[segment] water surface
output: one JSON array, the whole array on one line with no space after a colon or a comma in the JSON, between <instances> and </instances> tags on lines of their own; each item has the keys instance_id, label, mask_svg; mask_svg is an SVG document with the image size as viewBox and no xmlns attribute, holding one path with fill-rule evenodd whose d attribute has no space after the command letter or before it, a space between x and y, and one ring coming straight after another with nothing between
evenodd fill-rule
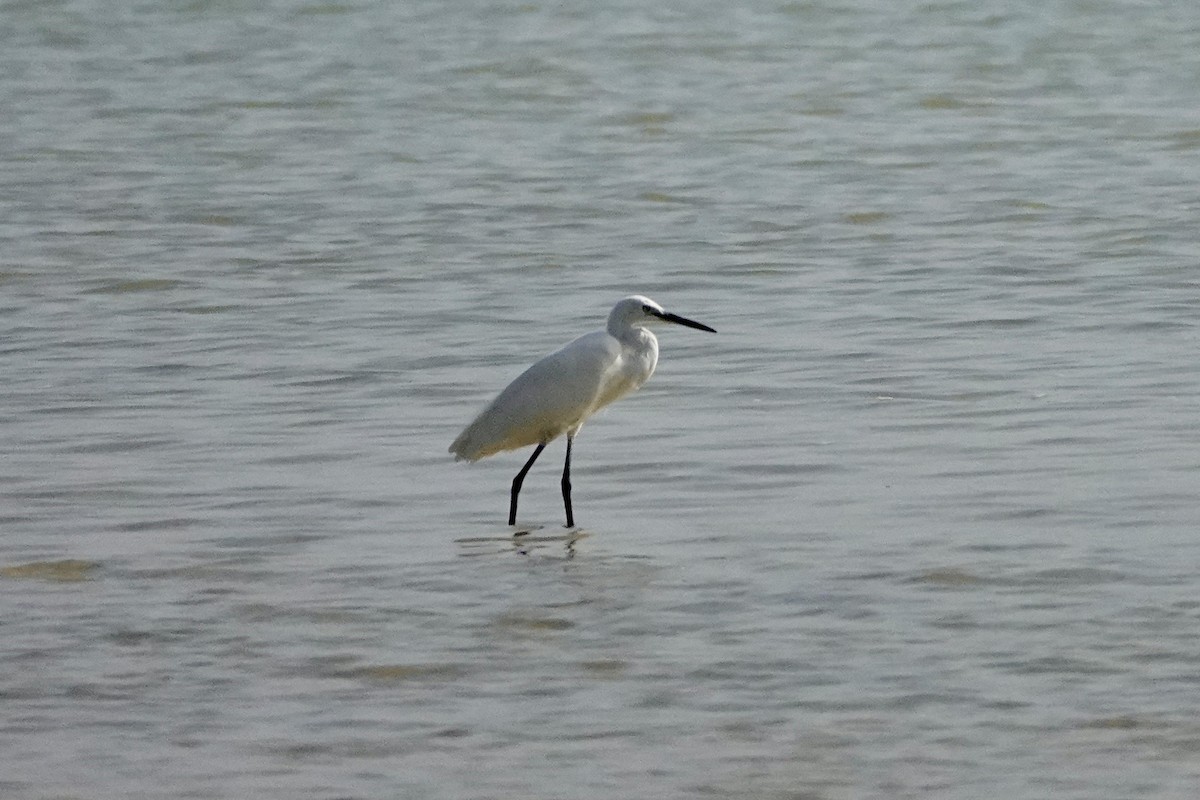
<instances>
[{"instance_id":1,"label":"water surface","mask_svg":"<svg viewBox=\"0 0 1200 800\"><path fill-rule=\"evenodd\" d=\"M1002 798L1192 797L1200 777L1197 509L1200 505L1197 344L1200 24L1189 3L776 3L749 10L716 4L247 3L102 4L68 1L0 5L0 369L0 794L13 798L613 798ZM577 531L562 531L556 443L525 481L520 517L534 532L515 541L504 523L509 483L524 453L456 466L445 448L476 411L531 360L602 322L613 301L638 291L721 332L662 331L660 369L648 385L585 425L573 459Z\"/></svg>"}]
</instances>

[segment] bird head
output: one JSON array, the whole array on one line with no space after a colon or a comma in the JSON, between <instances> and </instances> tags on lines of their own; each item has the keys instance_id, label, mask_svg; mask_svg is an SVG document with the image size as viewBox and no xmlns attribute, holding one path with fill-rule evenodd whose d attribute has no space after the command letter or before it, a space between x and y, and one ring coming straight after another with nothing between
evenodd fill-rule
<instances>
[{"instance_id":1,"label":"bird head","mask_svg":"<svg viewBox=\"0 0 1200 800\"><path fill-rule=\"evenodd\" d=\"M645 327L663 322L667 322L709 332L716 332L713 328L667 311L659 304L647 297L639 295L633 295L623 299L616 304L609 315L608 324L608 331L619 338L619 332L634 327Z\"/></svg>"}]
</instances>

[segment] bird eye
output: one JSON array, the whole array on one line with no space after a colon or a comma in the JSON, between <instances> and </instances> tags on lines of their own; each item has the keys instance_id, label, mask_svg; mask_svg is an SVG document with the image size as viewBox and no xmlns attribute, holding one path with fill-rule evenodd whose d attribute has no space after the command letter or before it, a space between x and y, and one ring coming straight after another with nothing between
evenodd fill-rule
<instances>
[{"instance_id":1,"label":"bird eye","mask_svg":"<svg viewBox=\"0 0 1200 800\"><path fill-rule=\"evenodd\" d=\"M643 309L644 313L649 314L653 314L653 312L652 308L648 305L643 304Z\"/></svg>"}]
</instances>

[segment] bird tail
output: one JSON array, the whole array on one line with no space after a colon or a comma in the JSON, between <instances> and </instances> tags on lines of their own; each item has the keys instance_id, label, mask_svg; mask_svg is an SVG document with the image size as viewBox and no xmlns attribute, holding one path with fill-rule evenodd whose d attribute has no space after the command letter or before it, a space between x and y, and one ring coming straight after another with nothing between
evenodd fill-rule
<instances>
[{"instance_id":1,"label":"bird tail","mask_svg":"<svg viewBox=\"0 0 1200 800\"><path fill-rule=\"evenodd\" d=\"M458 436L450 446L448 452L455 454L455 461L475 461L483 457L481 443L477 441L476 426L473 422Z\"/></svg>"},{"instance_id":2,"label":"bird tail","mask_svg":"<svg viewBox=\"0 0 1200 800\"><path fill-rule=\"evenodd\" d=\"M468 446L468 442L470 430L468 429L458 436L450 446L448 452L454 454L456 461L470 460L469 456L470 450Z\"/></svg>"}]
</instances>

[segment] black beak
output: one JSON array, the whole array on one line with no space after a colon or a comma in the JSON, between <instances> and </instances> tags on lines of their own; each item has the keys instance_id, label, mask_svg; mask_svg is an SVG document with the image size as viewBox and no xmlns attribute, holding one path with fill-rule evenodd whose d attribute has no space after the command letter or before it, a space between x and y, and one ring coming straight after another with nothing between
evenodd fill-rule
<instances>
[{"instance_id":1,"label":"black beak","mask_svg":"<svg viewBox=\"0 0 1200 800\"><path fill-rule=\"evenodd\" d=\"M665 321L677 324L694 329L715 333L717 332L714 328L669 312L658 313L651 311L653 315Z\"/></svg>"}]
</instances>

